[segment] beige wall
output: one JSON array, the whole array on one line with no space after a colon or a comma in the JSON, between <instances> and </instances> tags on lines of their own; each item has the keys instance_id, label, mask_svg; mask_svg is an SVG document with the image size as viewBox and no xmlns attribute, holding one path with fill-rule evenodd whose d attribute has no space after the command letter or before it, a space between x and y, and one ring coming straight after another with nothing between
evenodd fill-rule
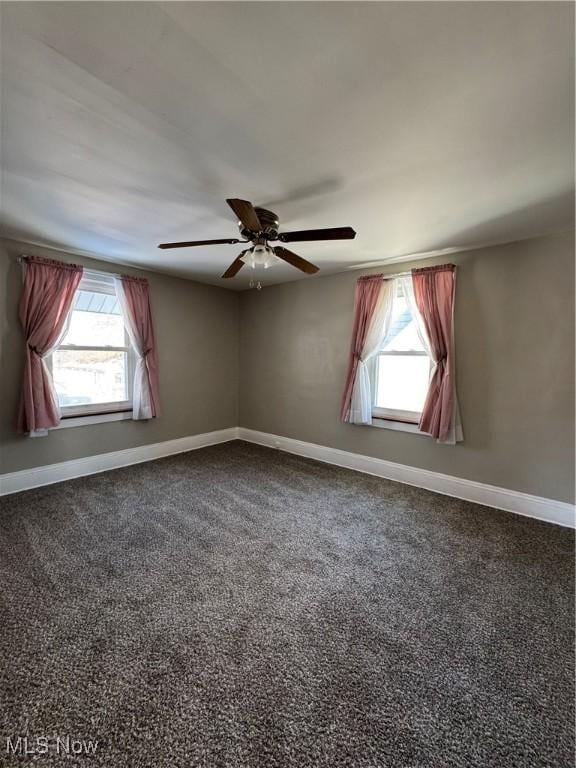
<instances>
[{"instance_id":1,"label":"beige wall","mask_svg":"<svg viewBox=\"0 0 576 768\"><path fill-rule=\"evenodd\" d=\"M0 315L1 341L0 364L1 371L0 412L0 472L8 472L236 426L238 421L238 295L227 290L155 273L137 270L2 240L0 244ZM95 269L139 275L149 280L158 348L162 413L160 417L150 422L121 421L52 431L47 438L30 439L15 433L14 428L23 358L23 338L17 316L17 305L20 293L21 269L15 258L23 252L80 263Z\"/></svg>"},{"instance_id":2,"label":"beige wall","mask_svg":"<svg viewBox=\"0 0 576 768\"><path fill-rule=\"evenodd\" d=\"M0 472L8 472L239 425L564 501L574 500L574 242L567 234L457 254L449 258L458 264L456 326L458 388L466 440L456 447L442 446L423 436L343 424L338 419L352 320L354 282L364 271L309 279L241 294L159 274L62 254L58 257L106 271L139 274L150 280L159 351L162 416L153 422L116 422L53 431L49 437L31 440L15 433L14 425L23 356L23 339L16 315L22 274L15 258L23 251L54 257L55 252L0 241L1 388L0 393ZM403 264L375 271L396 272L412 265ZM425 264L446 262L439 257Z\"/></svg>"},{"instance_id":3,"label":"beige wall","mask_svg":"<svg viewBox=\"0 0 576 768\"><path fill-rule=\"evenodd\" d=\"M354 283L361 274L406 270L411 264L304 280L244 293L240 304L240 425L246 427L564 501L574 500L574 244L571 235L559 235L473 251L427 261L427 265L449 261L458 264L456 318L457 381L466 440L455 447L440 445L424 436L340 423L339 408L346 367L352 319Z\"/></svg>"}]
</instances>

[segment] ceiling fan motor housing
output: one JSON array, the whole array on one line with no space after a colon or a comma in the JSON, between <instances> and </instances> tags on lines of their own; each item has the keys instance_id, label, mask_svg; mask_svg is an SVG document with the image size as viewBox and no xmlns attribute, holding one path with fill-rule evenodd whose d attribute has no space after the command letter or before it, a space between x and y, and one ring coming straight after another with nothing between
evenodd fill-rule
<instances>
[{"instance_id":1,"label":"ceiling fan motor housing","mask_svg":"<svg viewBox=\"0 0 576 768\"><path fill-rule=\"evenodd\" d=\"M279 220L277 215L273 212L263 208L255 207L255 211L262 225L262 232L266 239L277 240L278 236ZM255 233L245 228L243 224L239 222L239 227L241 235L248 240L253 240Z\"/></svg>"}]
</instances>

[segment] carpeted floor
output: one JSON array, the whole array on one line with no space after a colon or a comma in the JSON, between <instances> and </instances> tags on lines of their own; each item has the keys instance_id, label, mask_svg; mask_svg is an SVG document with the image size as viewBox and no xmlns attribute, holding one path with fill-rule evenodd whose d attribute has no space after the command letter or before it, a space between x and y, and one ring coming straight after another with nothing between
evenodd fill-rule
<instances>
[{"instance_id":1,"label":"carpeted floor","mask_svg":"<svg viewBox=\"0 0 576 768\"><path fill-rule=\"evenodd\" d=\"M78 765L135 768L249 767L402 768L573 766L574 701L573 668L573 533L561 528L241 442L235 442L3 498L0 519L0 560L2 587L0 701L0 765L17 765L25 758L7 753L7 739L28 735L28 749L43 748L37 737L47 736L48 755L37 754L38 766ZM66 762L58 737L99 741L95 754Z\"/></svg>"}]
</instances>

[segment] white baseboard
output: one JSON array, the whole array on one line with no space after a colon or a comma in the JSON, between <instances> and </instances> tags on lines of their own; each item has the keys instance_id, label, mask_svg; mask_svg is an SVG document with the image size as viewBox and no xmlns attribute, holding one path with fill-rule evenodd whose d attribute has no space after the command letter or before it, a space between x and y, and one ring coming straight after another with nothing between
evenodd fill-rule
<instances>
[{"instance_id":1,"label":"white baseboard","mask_svg":"<svg viewBox=\"0 0 576 768\"><path fill-rule=\"evenodd\" d=\"M575 508L570 504L405 465L328 447L240 427L226 429L78 459L0 475L0 496L79 477L148 461L236 439L240 439L358 471L433 491L483 505L569 527L576 527Z\"/></svg>"},{"instance_id":2,"label":"white baseboard","mask_svg":"<svg viewBox=\"0 0 576 768\"><path fill-rule=\"evenodd\" d=\"M226 429L186 437L87 457L0 475L0 496L79 477L148 461L236 439L238 435L238 429L234 427Z\"/></svg>"},{"instance_id":3,"label":"white baseboard","mask_svg":"<svg viewBox=\"0 0 576 768\"><path fill-rule=\"evenodd\" d=\"M489 485L465 479L429 471L376 458L240 427L237 434L240 439L358 471L437 492L464 500L568 527L576 527L575 506L568 503Z\"/></svg>"}]
</instances>

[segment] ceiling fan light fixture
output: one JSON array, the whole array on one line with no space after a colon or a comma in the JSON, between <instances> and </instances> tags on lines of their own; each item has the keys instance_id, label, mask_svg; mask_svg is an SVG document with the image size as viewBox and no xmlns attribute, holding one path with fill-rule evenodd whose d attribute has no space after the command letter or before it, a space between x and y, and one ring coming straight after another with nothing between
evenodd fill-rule
<instances>
[{"instance_id":1,"label":"ceiling fan light fixture","mask_svg":"<svg viewBox=\"0 0 576 768\"><path fill-rule=\"evenodd\" d=\"M260 267L267 269L273 265L277 259L273 251L265 245L257 244L249 251L243 259L248 266L253 269Z\"/></svg>"}]
</instances>

